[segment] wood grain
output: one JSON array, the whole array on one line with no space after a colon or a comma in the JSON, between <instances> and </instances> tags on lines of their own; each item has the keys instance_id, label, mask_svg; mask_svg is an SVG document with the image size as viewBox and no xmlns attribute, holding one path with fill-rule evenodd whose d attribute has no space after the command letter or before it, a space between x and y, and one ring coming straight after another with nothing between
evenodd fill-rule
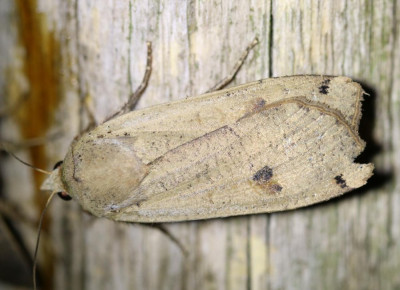
<instances>
[{"instance_id":1,"label":"wood grain","mask_svg":"<svg viewBox=\"0 0 400 290\"><path fill-rule=\"evenodd\" d=\"M187 248L190 253L186 258L172 241L156 229L95 218L82 211L77 204L55 201L50 212L40 253L41 277L47 289L350 289L394 289L400 285L400 228L400 191L399 187L400 167L400 39L399 35L400 7L398 1L379 1L361 3L353 0L315 2L291 1L256 2L242 1L188 1L180 3L148 1L115 1L111 2L31 0L31 17L39 29L44 48L55 39L58 43L57 63L59 104L52 110L39 113L52 121L49 130L62 130L64 136L46 143L45 154L49 170L56 161L63 158L72 139L87 124L87 115L81 103L86 102L93 108L97 121L101 121L119 108L139 84L144 73L146 58L146 41L153 41L154 63L150 84L139 104L141 108L202 93L228 74L243 50L256 35L261 42L253 51L234 81L238 84L267 77L301 74L344 75L361 82L370 96L366 98L360 129L361 137L368 143L362 161L375 163L376 170L369 186L344 197L316 206L283 213L170 224L165 225ZM11 105L33 87L25 71L27 48L20 39L20 19L27 17L13 1L0 1L1 105ZM34 219L38 216L43 203L36 200L44 195L38 188L43 178L2 154L1 166L2 196ZM20 123L15 114L1 118L1 137L19 142L29 123ZM17 222L16 226L31 253L34 245L35 229ZM19 151L18 156L38 165L34 150ZM43 49L42 57L49 58L54 51Z\"/></svg>"}]
</instances>

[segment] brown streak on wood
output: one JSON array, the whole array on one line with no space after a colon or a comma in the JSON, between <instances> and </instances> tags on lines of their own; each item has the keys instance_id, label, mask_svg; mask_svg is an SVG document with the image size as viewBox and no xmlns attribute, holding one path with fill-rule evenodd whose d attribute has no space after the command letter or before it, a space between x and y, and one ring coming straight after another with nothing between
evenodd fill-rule
<instances>
[{"instance_id":1,"label":"brown streak on wood","mask_svg":"<svg viewBox=\"0 0 400 290\"><path fill-rule=\"evenodd\" d=\"M48 30L46 20L41 14L36 12L36 0L17 0L17 10L19 14L19 40L21 44L25 49L24 69L29 86L28 96L15 115L22 134L24 138L32 138L45 135L51 124L53 119L53 115L59 101L59 72L57 66L59 62L60 54L59 45L52 32ZM30 150L33 166L40 168L47 168L44 146L34 146ZM36 187L38 191L37 197L37 201L40 206L44 205L46 199L43 194L39 194L39 188L44 178L43 174L35 172L34 178Z\"/></svg>"},{"instance_id":2,"label":"brown streak on wood","mask_svg":"<svg viewBox=\"0 0 400 290\"><path fill-rule=\"evenodd\" d=\"M37 0L17 0L16 3L17 12L19 17L19 40L20 44L25 50L25 59L22 61L24 73L29 86L26 99L13 117L15 118L20 129L22 137L26 139L45 136L52 123L55 111L60 99L60 83L58 66L60 61L60 48L53 32L49 30L45 16L37 11ZM53 282L51 277L53 277L52 250L47 248L42 255L46 258L41 266L46 278L43 282L44 289L50 289ZM47 168L45 146L43 145L28 148L33 166L40 168ZM47 198L40 190L40 186L44 179L44 174L34 171L34 180L36 192L34 200L40 209L43 208ZM45 219L43 225L43 232L49 229L49 219Z\"/></svg>"}]
</instances>

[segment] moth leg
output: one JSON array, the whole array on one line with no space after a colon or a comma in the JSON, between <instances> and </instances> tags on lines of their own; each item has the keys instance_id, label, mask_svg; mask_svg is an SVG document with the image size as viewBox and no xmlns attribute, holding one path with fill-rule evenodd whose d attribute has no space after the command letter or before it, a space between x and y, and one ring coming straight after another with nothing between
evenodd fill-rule
<instances>
[{"instance_id":1,"label":"moth leg","mask_svg":"<svg viewBox=\"0 0 400 290\"><path fill-rule=\"evenodd\" d=\"M171 233L168 229L161 224L142 224L144 225L159 229L162 233L166 235L172 242L176 244L181 251L185 258L186 257L187 257L189 252L188 251L184 245L180 242L178 238Z\"/></svg>"},{"instance_id":2,"label":"moth leg","mask_svg":"<svg viewBox=\"0 0 400 290\"><path fill-rule=\"evenodd\" d=\"M151 69L152 63L152 44L151 42L147 42L147 57L146 68L144 76L141 83L134 93L130 96L127 103L122 107L123 113L125 113L133 110L144 91L147 87L151 75L152 67Z\"/></svg>"},{"instance_id":3,"label":"moth leg","mask_svg":"<svg viewBox=\"0 0 400 290\"><path fill-rule=\"evenodd\" d=\"M259 42L258 38L256 37L248 46L241 56L231 72L228 76L218 83L213 87L204 93L207 93L219 90L223 88L229 84L235 77L238 72L242 66L247 57L249 53Z\"/></svg>"},{"instance_id":4,"label":"moth leg","mask_svg":"<svg viewBox=\"0 0 400 290\"><path fill-rule=\"evenodd\" d=\"M127 102L123 105L121 109L108 118L107 117L106 121L115 117L123 114L133 110L141 96L147 87L151 74L152 68L151 70L152 60L152 44L151 42L147 42L147 57L146 70L143 78L141 83L137 89L136 90L136 91L131 94Z\"/></svg>"}]
</instances>

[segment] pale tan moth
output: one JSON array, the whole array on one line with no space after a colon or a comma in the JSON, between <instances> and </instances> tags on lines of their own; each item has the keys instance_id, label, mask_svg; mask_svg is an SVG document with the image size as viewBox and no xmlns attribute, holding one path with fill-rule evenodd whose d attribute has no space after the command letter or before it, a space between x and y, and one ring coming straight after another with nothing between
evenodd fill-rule
<instances>
[{"instance_id":1,"label":"pale tan moth","mask_svg":"<svg viewBox=\"0 0 400 290\"><path fill-rule=\"evenodd\" d=\"M130 112L146 85L150 75L149 64L145 81L123 109L124 114L116 114L109 120L77 138L71 145L62 165L55 169L43 185L42 189L61 192L79 202L84 209L96 216L122 221L147 223L192 220L281 211L305 206L329 199L364 185L372 174L373 164L354 164L354 160L363 150L366 144L359 138L358 129L364 92L359 84L346 77L303 75L266 79L178 101ZM150 45L147 63L151 62Z\"/></svg>"}]
</instances>

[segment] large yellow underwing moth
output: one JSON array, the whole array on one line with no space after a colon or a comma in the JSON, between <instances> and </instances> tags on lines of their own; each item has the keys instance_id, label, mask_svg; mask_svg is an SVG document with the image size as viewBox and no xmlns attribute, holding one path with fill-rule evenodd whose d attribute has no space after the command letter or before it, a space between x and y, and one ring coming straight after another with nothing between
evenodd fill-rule
<instances>
[{"instance_id":1,"label":"large yellow underwing moth","mask_svg":"<svg viewBox=\"0 0 400 290\"><path fill-rule=\"evenodd\" d=\"M354 159L363 151L365 144L359 137L358 131L363 93L361 86L347 77L317 76L294 76L266 79L203 95L127 113L110 120L74 140L61 166L54 170L43 185L43 189L68 193L71 197L79 202L83 208L96 216L102 216L118 221L141 222L165 222L191 220L280 211L302 207L329 199L364 185L372 174L373 164L354 164Z\"/></svg>"}]
</instances>

